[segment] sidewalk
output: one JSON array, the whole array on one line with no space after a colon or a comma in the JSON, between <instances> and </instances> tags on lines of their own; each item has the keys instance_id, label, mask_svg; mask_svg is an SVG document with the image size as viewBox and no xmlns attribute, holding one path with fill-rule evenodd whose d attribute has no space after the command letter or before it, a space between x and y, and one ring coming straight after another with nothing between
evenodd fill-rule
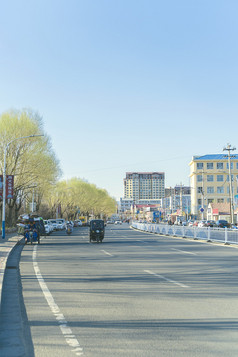
<instances>
[{"instance_id":1,"label":"sidewalk","mask_svg":"<svg viewBox=\"0 0 238 357\"><path fill-rule=\"evenodd\" d=\"M6 265L7 260L10 253L13 248L22 238L22 236L18 236L16 231L15 233L11 233L7 234L6 235L5 239L0 238L0 306L1 306L2 286L4 276Z\"/></svg>"}]
</instances>

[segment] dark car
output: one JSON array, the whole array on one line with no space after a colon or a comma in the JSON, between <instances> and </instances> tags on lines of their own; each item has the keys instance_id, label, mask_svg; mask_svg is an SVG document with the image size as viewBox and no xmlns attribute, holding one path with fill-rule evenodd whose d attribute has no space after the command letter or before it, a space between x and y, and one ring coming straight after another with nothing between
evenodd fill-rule
<instances>
[{"instance_id":1,"label":"dark car","mask_svg":"<svg viewBox=\"0 0 238 357\"><path fill-rule=\"evenodd\" d=\"M212 220L208 220L208 222L207 220L205 225L208 227L216 227L216 222Z\"/></svg>"},{"instance_id":2,"label":"dark car","mask_svg":"<svg viewBox=\"0 0 238 357\"><path fill-rule=\"evenodd\" d=\"M216 227L224 228L227 227L228 228L229 227L229 223L225 220L219 220L217 221L216 222Z\"/></svg>"}]
</instances>

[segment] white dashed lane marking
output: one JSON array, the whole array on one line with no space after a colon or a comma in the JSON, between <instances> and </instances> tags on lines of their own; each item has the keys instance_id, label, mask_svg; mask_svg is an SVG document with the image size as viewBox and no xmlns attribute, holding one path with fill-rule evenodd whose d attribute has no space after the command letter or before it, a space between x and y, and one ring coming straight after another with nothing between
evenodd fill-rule
<instances>
[{"instance_id":1,"label":"white dashed lane marking","mask_svg":"<svg viewBox=\"0 0 238 357\"><path fill-rule=\"evenodd\" d=\"M143 270L147 273L151 275L153 275L168 282L169 282L184 288L188 288L190 287L186 285L179 282L177 282L173 280L167 278L152 271L148 270Z\"/></svg>"},{"instance_id":2,"label":"white dashed lane marking","mask_svg":"<svg viewBox=\"0 0 238 357\"><path fill-rule=\"evenodd\" d=\"M72 348L74 349L70 350L77 355L75 356L82 356L83 354L83 349L80 345L76 337L72 332L64 316L60 311L59 307L58 306L55 302L53 297L48 288L41 274L38 264L36 260L36 256L37 246L35 246L33 252L33 265L35 273L36 276L45 298L48 304L58 323L62 333L68 345Z\"/></svg>"},{"instance_id":3,"label":"white dashed lane marking","mask_svg":"<svg viewBox=\"0 0 238 357\"><path fill-rule=\"evenodd\" d=\"M196 255L198 255L196 253L185 251L174 248L171 248L172 250L187 254Z\"/></svg>"}]
</instances>

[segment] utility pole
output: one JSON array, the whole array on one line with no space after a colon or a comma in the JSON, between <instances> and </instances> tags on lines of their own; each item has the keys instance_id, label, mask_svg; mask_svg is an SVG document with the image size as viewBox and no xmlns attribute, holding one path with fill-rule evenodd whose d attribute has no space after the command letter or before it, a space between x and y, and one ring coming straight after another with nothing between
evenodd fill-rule
<instances>
[{"instance_id":1,"label":"utility pole","mask_svg":"<svg viewBox=\"0 0 238 357\"><path fill-rule=\"evenodd\" d=\"M231 173L231 158L233 158L236 156L230 154L230 152L236 150L236 148L234 147L232 148L230 144L227 144L227 147L225 147L224 146L223 151L228 151L228 155L226 155L224 156L228 158L229 180L229 184L230 198L230 210L231 220L231 224L234 224L234 213L233 196L232 178Z\"/></svg>"},{"instance_id":2,"label":"utility pole","mask_svg":"<svg viewBox=\"0 0 238 357\"><path fill-rule=\"evenodd\" d=\"M202 173L202 220L204 220L204 170Z\"/></svg>"},{"instance_id":3,"label":"utility pole","mask_svg":"<svg viewBox=\"0 0 238 357\"><path fill-rule=\"evenodd\" d=\"M182 205L183 201L183 197L182 186L182 181L180 184L180 206L181 214L182 216L183 208L183 203Z\"/></svg>"},{"instance_id":4,"label":"utility pole","mask_svg":"<svg viewBox=\"0 0 238 357\"><path fill-rule=\"evenodd\" d=\"M33 187L32 201L32 210L31 210L33 214L34 210L34 189Z\"/></svg>"}]
</instances>

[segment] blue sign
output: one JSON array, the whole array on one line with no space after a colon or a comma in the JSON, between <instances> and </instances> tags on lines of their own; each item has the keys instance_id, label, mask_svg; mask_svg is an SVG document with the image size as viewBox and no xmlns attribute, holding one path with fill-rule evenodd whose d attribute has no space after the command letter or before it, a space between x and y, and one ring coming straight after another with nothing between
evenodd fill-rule
<instances>
[{"instance_id":1,"label":"blue sign","mask_svg":"<svg viewBox=\"0 0 238 357\"><path fill-rule=\"evenodd\" d=\"M161 212L157 212L159 211L155 212L157 211L153 212L153 219L158 218L162 217L161 216Z\"/></svg>"},{"instance_id":2,"label":"blue sign","mask_svg":"<svg viewBox=\"0 0 238 357\"><path fill-rule=\"evenodd\" d=\"M204 208L200 208L200 212L204 212Z\"/></svg>"}]
</instances>

